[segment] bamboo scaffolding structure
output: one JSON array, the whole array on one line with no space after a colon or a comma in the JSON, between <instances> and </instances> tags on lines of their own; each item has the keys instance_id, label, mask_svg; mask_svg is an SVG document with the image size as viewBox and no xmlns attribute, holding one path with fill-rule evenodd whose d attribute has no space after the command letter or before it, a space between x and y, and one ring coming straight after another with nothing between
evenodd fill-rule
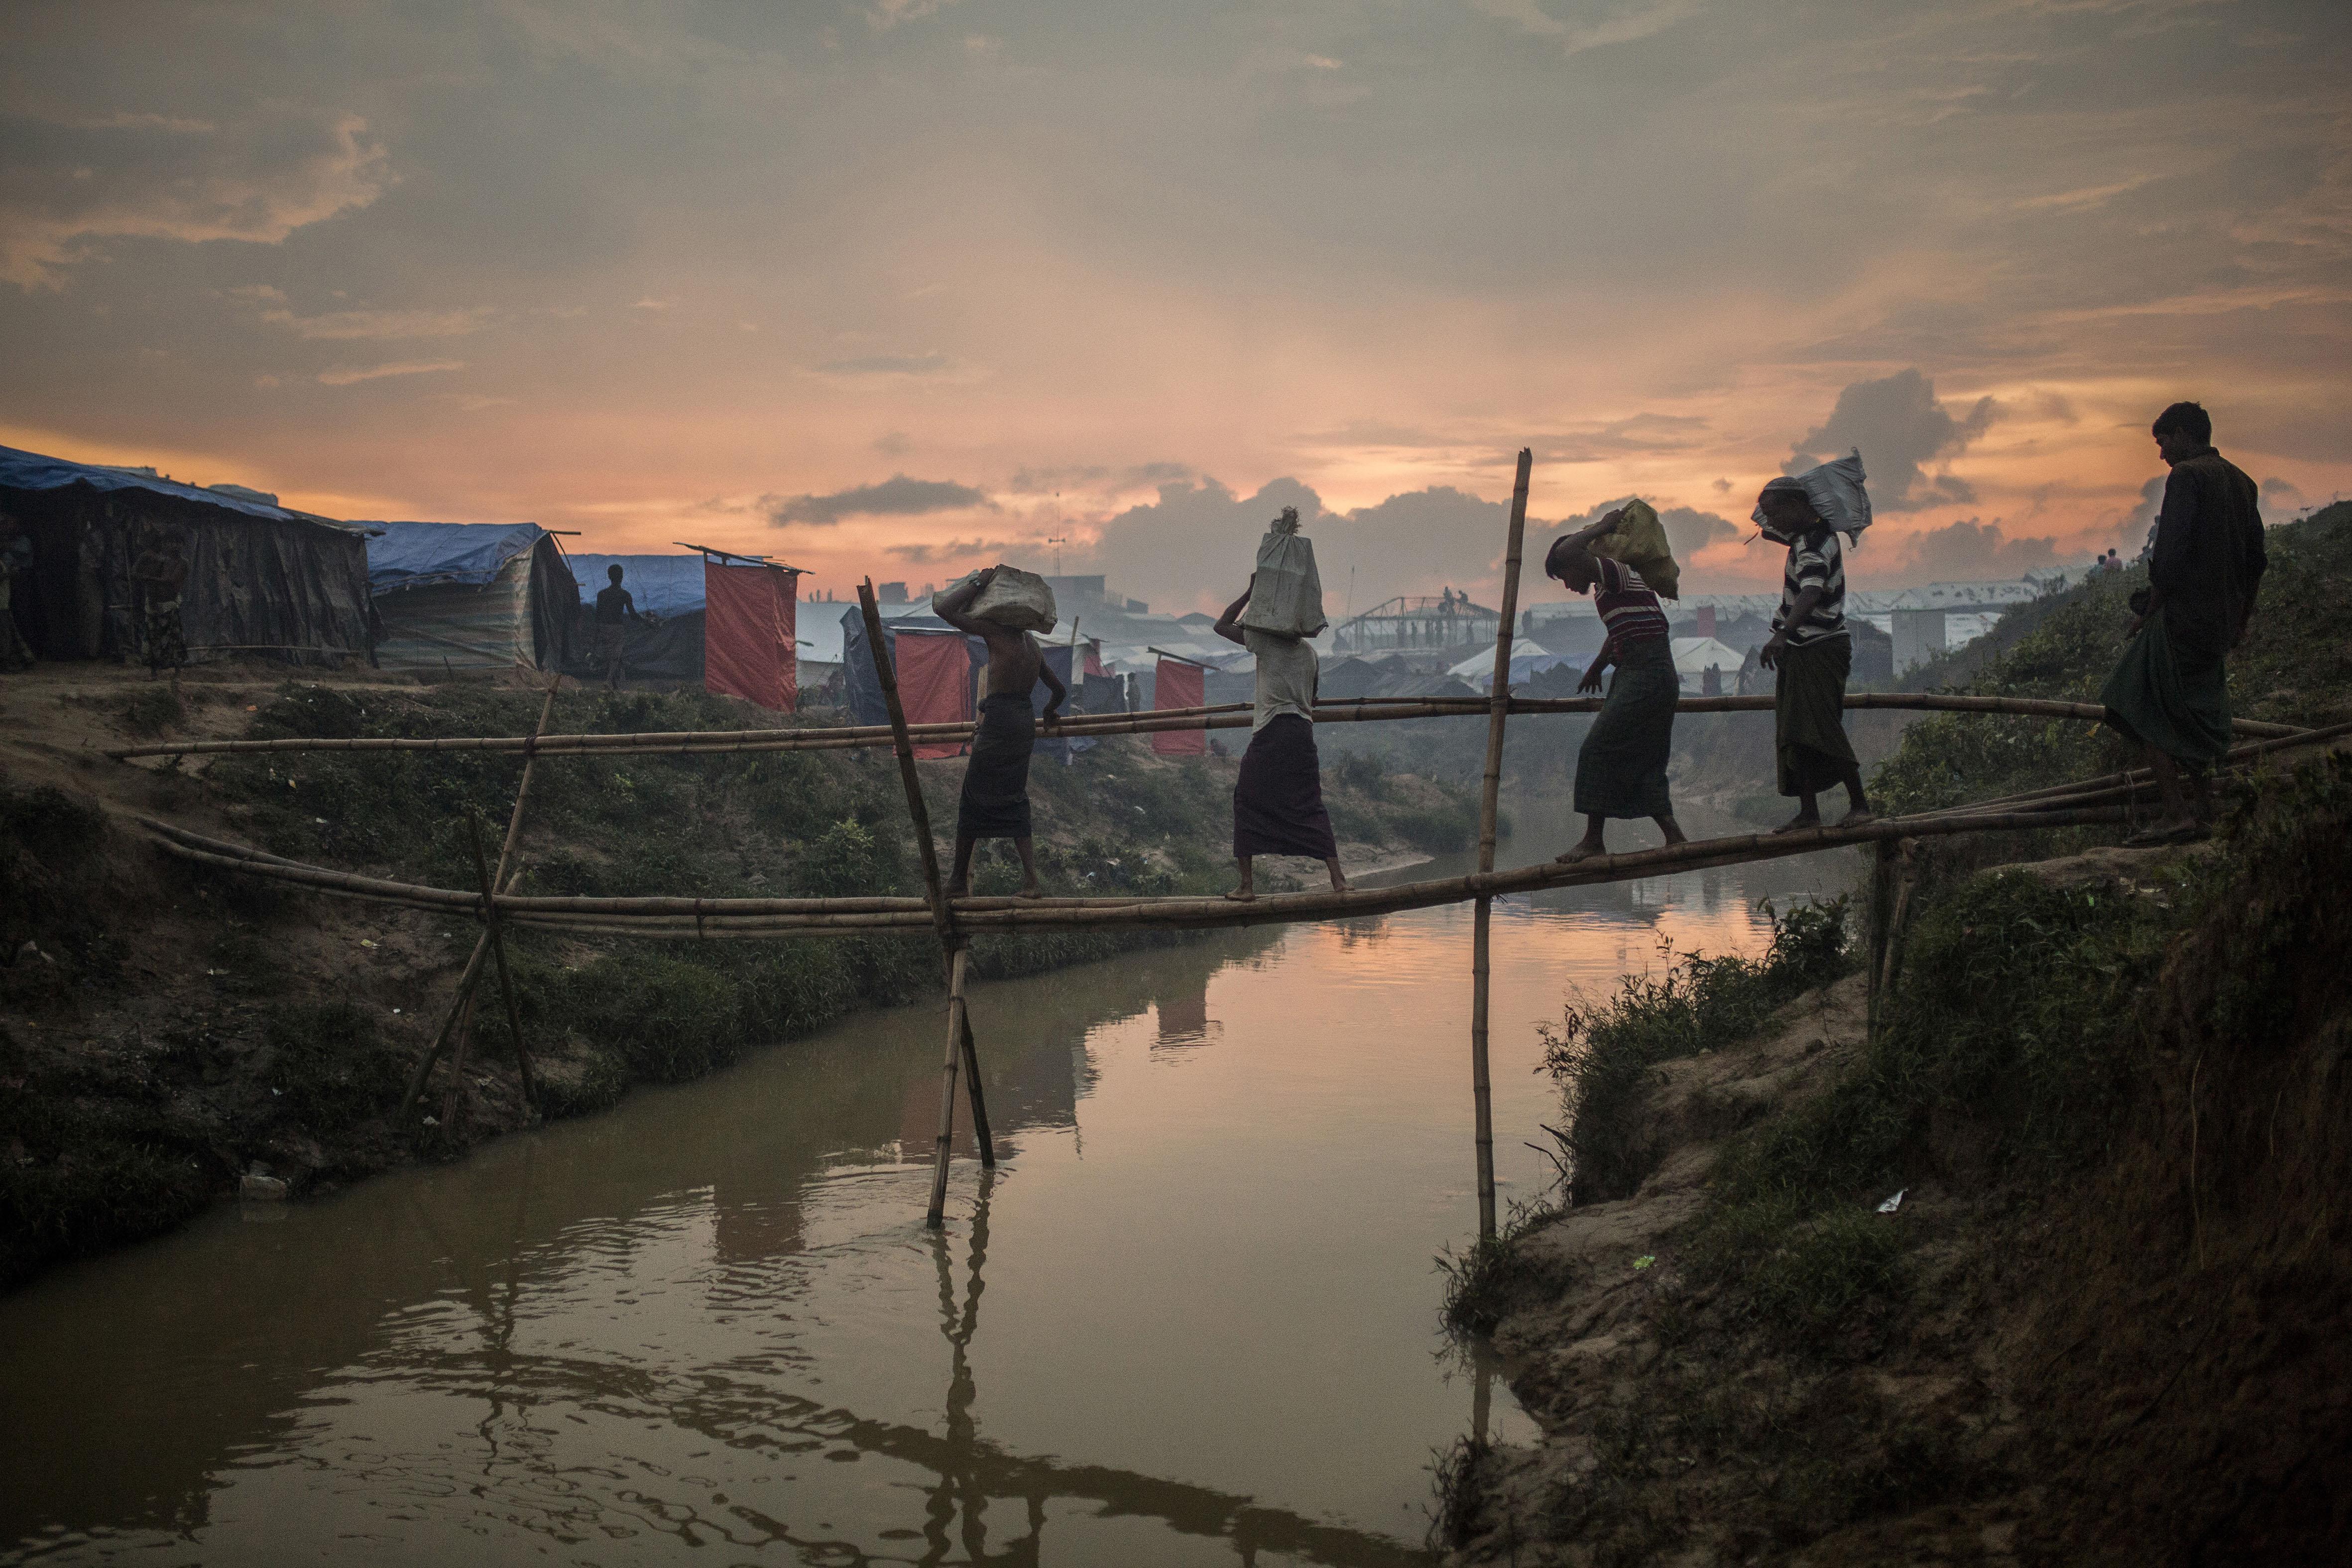
<instances>
[{"instance_id":1,"label":"bamboo scaffolding structure","mask_svg":"<svg viewBox=\"0 0 2352 1568\"><path fill-rule=\"evenodd\" d=\"M520 1020L518 999L509 968L491 873L481 845L478 820L470 810L466 817L468 837L480 889L483 920L495 964L516 1054L518 1071L526 1102L534 1113L539 1109L535 1073Z\"/></svg>"},{"instance_id":2,"label":"bamboo scaffolding structure","mask_svg":"<svg viewBox=\"0 0 2352 1568\"><path fill-rule=\"evenodd\" d=\"M950 1025L933 1183L925 1225L934 1230L943 1228L945 1194L951 1155L955 1085L959 1066L968 1061L970 1070L964 1076L972 1103L975 1131L985 1169L996 1165L964 993L969 969L968 941L960 936L940 872L936 848L889 650L869 578L857 590L869 652L886 703L896 753L925 877L926 899L947 967Z\"/></svg>"},{"instance_id":3,"label":"bamboo scaffolding structure","mask_svg":"<svg viewBox=\"0 0 2352 1568\"><path fill-rule=\"evenodd\" d=\"M472 1009L467 1006L481 969L488 942L488 929L478 938L439 1030L415 1069L394 1116L395 1124L404 1121L425 1089L432 1069L462 1019L469 1029ZM485 894L481 914L487 922L494 906L493 894L509 885L509 866L520 839L524 811L533 781L536 758L527 755L496 872ZM539 1109L534 1071L527 1064L527 1052L518 1026L515 1031L519 1067L530 1107L536 1113ZM551 679L530 739L535 739L544 733L562 679L560 673ZM151 821L149 826L174 831ZM222 845L226 850L237 851L240 846ZM261 851L243 852L261 857ZM281 857L265 856L267 860L278 861Z\"/></svg>"},{"instance_id":4,"label":"bamboo scaffolding structure","mask_svg":"<svg viewBox=\"0 0 2352 1568\"><path fill-rule=\"evenodd\" d=\"M1504 579L1490 689L1488 735L1482 783L1477 863L1480 874L1492 873L1496 855L1502 756L1511 701L1509 674L1532 459L1531 448L1520 449L1508 524ZM1482 1243L1496 1237L1496 1219L1489 1047L1492 897L1485 894L1474 900L1471 1045L1478 1233Z\"/></svg>"},{"instance_id":5,"label":"bamboo scaffolding structure","mask_svg":"<svg viewBox=\"0 0 2352 1568\"><path fill-rule=\"evenodd\" d=\"M845 726L759 730L435 737L290 737L165 742L108 749L110 758L341 751L509 753L527 757L733 754L791 750L861 748L896 744L889 726ZM1994 714L2095 721L2104 716L2100 705L2042 699L1927 694L1848 692L1845 709ZM1047 738L1248 727L1251 705L1230 704L1124 714L1066 714L1040 731ZM1436 698L1368 697L1319 702L1314 711L1318 725L1492 715L1491 697ZM1768 712L1775 706L1772 695L1682 697L1676 714ZM1512 698L1507 711L1515 716L1597 714L1604 698ZM915 744L971 740L972 722L960 721L908 726L908 736ZM2254 737L2290 738L2304 732L2294 727L2233 718L2232 732Z\"/></svg>"}]
</instances>

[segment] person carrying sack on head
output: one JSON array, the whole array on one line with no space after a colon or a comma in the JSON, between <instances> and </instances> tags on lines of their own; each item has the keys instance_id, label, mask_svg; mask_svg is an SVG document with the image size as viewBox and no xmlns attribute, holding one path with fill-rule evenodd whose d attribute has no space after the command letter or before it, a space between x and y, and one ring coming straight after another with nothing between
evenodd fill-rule
<instances>
[{"instance_id":1,"label":"person carrying sack on head","mask_svg":"<svg viewBox=\"0 0 2352 1568\"><path fill-rule=\"evenodd\" d=\"M1602 670L1615 666L1606 700L1579 750L1573 808L1588 819L1584 838L1556 859L1568 864L1607 852L1603 837L1607 819L1650 817L1670 845L1685 841L1671 803L1666 773L1680 685L1671 649L1670 628L1658 596L1636 570L1596 550L1596 545L1620 527L1623 513L1612 511L1580 532L1555 538L1546 556L1545 573L1577 593L1592 593L1607 640L1577 687L1580 693L1599 690Z\"/></svg>"},{"instance_id":2,"label":"person carrying sack on head","mask_svg":"<svg viewBox=\"0 0 2352 1568\"><path fill-rule=\"evenodd\" d=\"M1012 837L1023 869L1019 898L1040 896L1027 781L1038 721L1052 727L1068 691L1041 654L1026 626L1050 631L1055 622L1049 589L1035 576L991 566L933 598L932 611L954 628L983 640L989 652L985 696L982 702L959 805L954 865L945 894L953 898L966 895L977 840ZM1051 695L1041 716L1032 708L1032 691L1042 679ZM1003 590L983 603L983 596L1003 576Z\"/></svg>"},{"instance_id":3,"label":"person carrying sack on head","mask_svg":"<svg viewBox=\"0 0 2352 1568\"><path fill-rule=\"evenodd\" d=\"M1788 548L1781 602L1758 661L1776 674L1775 738L1778 792L1800 800L1797 815L1774 831L1782 833L1821 826L1817 793L1833 783L1843 785L1850 809L1839 826L1859 825L1874 819L1856 758L1843 727L1843 701L1852 664L1851 639L1844 621L1844 556L1831 518L1823 517L1805 477L1783 477L1772 479L1761 492L1754 517L1767 538Z\"/></svg>"},{"instance_id":4,"label":"person carrying sack on head","mask_svg":"<svg viewBox=\"0 0 2352 1568\"><path fill-rule=\"evenodd\" d=\"M2165 409L2151 426L2160 455L2170 467L2149 553L2149 587L2134 595L2129 645L2100 694L2105 722L2141 746L2157 778L2164 815L2158 822L2125 841L2132 846L2186 841L2205 836L2201 810L2210 804L2205 775L2228 751L2231 735L2225 658L2243 639L2267 560L2256 483L2212 447L2210 416L2195 402L2178 402Z\"/></svg>"},{"instance_id":5,"label":"person carrying sack on head","mask_svg":"<svg viewBox=\"0 0 2352 1568\"><path fill-rule=\"evenodd\" d=\"M1347 892L1331 822L1321 796L1319 759L1312 718L1319 679L1319 664L1315 648L1304 636L1246 626L1242 622L1258 581L1254 573L1249 589L1227 607L1213 628L1219 636L1246 647L1256 659L1252 735L1240 766L1234 794L1234 850L1239 883L1224 896L1242 903L1255 899L1254 859L1262 854L1293 855L1322 861L1333 892Z\"/></svg>"}]
</instances>

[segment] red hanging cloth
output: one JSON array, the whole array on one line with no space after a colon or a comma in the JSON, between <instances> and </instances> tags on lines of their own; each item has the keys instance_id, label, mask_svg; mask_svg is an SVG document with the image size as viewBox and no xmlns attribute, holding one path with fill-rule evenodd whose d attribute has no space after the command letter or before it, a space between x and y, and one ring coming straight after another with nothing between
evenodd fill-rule
<instances>
[{"instance_id":1,"label":"red hanging cloth","mask_svg":"<svg viewBox=\"0 0 2352 1568\"><path fill-rule=\"evenodd\" d=\"M1153 704L1155 711L1205 706L1205 666L1161 655L1157 666ZM1150 744L1156 755L1173 757L1207 755L1207 736L1205 728L1153 732Z\"/></svg>"},{"instance_id":2,"label":"red hanging cloth","mask_svg":"<svg viewBox=\"0 0 2352 1568\"><path fill-rule=\"evenodd\" d=\"M775 712L793 712L796 706L796 573L787 569L760 564L726 564L706 557L706 689L713 693L735 695Z\"/></svg>"},{"instance_id":3,"label":"red hanging cloth","mask_svg":"<svg viewBox=\"0 0 2352 1568\"><path fill-rule=\"evenodd\" d=\"M909 727L929 723L970 722L973 716L971 664L962 632L922 632L902 630L894 634L896 672L903 710ZM916 743L912 754L920 760L957 756L965 748L963 742Z\"/></svg>"}]
</instances>

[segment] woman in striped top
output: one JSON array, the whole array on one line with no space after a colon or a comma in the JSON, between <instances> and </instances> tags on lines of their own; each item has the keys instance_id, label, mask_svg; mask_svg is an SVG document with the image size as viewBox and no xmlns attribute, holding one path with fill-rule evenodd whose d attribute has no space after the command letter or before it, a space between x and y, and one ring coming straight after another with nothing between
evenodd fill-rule
<instances>
[{"instance_id":1,"label":"woman in striped top","mask_svg":"<svg viewBox=\"0 0 2352 1568\"><path fill-rule=\"evenodd\" d=\"M1613 528L1619 516L1612 512L1590 528L1556 539L1547 556L1546 573L1578 593L1592 593L1608 636L1580 685L1580 692L1599 690L1603 670L1615 665L1606 699L1580 750L1573 806L1588 819L1584 839L1557 858L1567 864L1607 852L1603 836L1607 819L1648 817L1656 822L1669 845L1685 841L1670 800L1666 773L1679 684L1671 652L1669 625L1656 594L1632 568L1591 552L1589 542Z\"/></svg>"}]
</instances>

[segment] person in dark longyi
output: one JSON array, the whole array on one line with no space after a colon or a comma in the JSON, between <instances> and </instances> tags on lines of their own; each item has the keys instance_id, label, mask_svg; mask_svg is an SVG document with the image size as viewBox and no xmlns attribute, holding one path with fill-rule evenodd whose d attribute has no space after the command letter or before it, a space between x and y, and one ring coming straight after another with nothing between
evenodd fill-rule
<instances>
[{"instance_id":1,"label":"person in dark longyi","mask_svg":"<svg viewBox=\"0 0 2352 1568\"><path fill-rule=\"evenodd\" d=\"M2156 824L2125 841L2135 845L2182 841L2202 836L2207 771L2228 752L2231 732L2225 659L2243 640L2267 560L2256 483L2212 447L2210 416L2195 402L2178 402L2162 411L2151 427L2160 455L2170 467L2148 555L2149 588L2134 598L2129 645L2100 694L2106 723L2142 747L2157 779L2164 815Z\"/></svg>"},{"instance_id":2,"label":"person in dark longyi","mask_svg":"<svg viewBox=\"0 0 2352 1568\"><path fill-rule=\"evenodd\" d=\"M1615 665L1605 703L1579 751L1573 806L1588 819L1583 839L1556 859L1570 863L1606 852L1604 829L1607 819L1650 817L1670 845L1685 841L1668 794L1667 767L1680 684L1671 650L1670 628L1657 595L1633 568L1592 552L1591 541L1615 528L1622 514L1612 511L1588 528L1556 539L1546 555L1545 572L1577 593L1591 593L1607 634L1602 647L1578 686L1580 693L1598 690L1603 670Z\"/></svg>"},{"instance_id":3,"label":"person in dark longyi","mask_svg":"<svg viewBox=\"0 0 2352 1568\"><path fill-rule=\"evenodd\" d=\"M1857 825L1874 820L1856 758L1843 728L1843 706L1852 662L1851 640L1844 615L1845 586L1842 548L1836 534L1821 517L1801 480L1782 476L1765 485L1755 514L1767 538L1788 548L1781 604L1771 623L1772 635L1759 652L1759 663L1776 675L1776 769L1779 793L1800 800L1798 813L1775 832L1793 831L1821 825L1817 794L1833 783L1843 785L1850 805L1841 825Z\"/></svg>"},{"instance_id":4,"label":"person in dark longyi","mask_svg":"<svg viewBox=\"0 0 2352 1568\"><path fill-rule=\"evenodd\" d=\"M995 578L995 568L985 569L934 601L935 612L953 627L984 641L989 650L986 685L959 805L955 859L947 895L962 896L969 891L971 862L980 838L1013 838L1023 868L1023 881L1016 897L1039 896L1027 779L1038 718L1032 708L1032 692L1042 679L1050 693L1042 720L1053 725L1068 693L1028 633L970 613L970 608Z\"/></svg>"},{"instance_id":5,"label":"person in dark longyi","mask_svg":"<svg viewBox=\"0 0 2352 1568\"><path fill-rule=\"evenodd\" d=\"M1319 758L1315 739L1313 716L1320 667L1314 646L1303 638L1242 626L1239 620L1251 600L1247 591L1228 606L1213 628L1219 636L1245 646L1255 657L1253 734L1241 763L1234 790L1234 852L1238 872L1238 884L1225 896L1240 903L1255 899L1254 860L1263 854L1292 855L1322 861L1333 892L1348 891L1332 826L1321 796Z\"/></svg>"},{"instance_id":6,"label":"person in dark longyi","mask_svg":"<svg viewBox=\"0 0 2352 1568\"><path fill-rule=\"evenodd\" d=\"M633 594L623 586L624 568L615 562L608 567L609 585L597 592L594 607L596 662L604 668L606 688L617 691L625 678L624 655L627 626L632 622L643 622L645 617L635 609Z\"/></svg>"}]
</instances>

